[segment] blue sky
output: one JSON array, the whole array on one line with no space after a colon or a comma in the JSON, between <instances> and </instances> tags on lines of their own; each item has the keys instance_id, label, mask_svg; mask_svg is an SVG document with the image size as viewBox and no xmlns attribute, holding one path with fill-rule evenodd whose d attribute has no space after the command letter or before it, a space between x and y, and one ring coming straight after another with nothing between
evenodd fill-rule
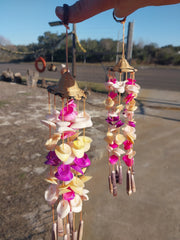
<instances>
[{"instance_id":1,"label":"blue sky","mask_svg":"<svg viewBox=\"0 0 180 240\"><path fill-rule=\"evenodd\" d=\"M62 5L65 3L72 5L76 0L29 0L31 1L23 0L0 0L0 35L11 41L12 44L27 44L37 42L38 36L43 34L45 31L49 31L60 34L66 31L63 26L51 27L48 24L49 21L54 21L58 20L55 14L55 6ZM156 43L160 46L171 44L175 46L180 46L180 4L174 5L156 7L148 7L138 10L127 18L127 21L134 21L134 33L133 38L135 43L142 42L145 44ZM112 16L112 10L109 10L77 24L77 33L80 40L89 38L93 39L110 38L116 40L118 37L118 32L120 32L120 37L122 37L122 25L115 22ZM127 31L127 24L126 29Z\"/></svg>"}]
</instances>

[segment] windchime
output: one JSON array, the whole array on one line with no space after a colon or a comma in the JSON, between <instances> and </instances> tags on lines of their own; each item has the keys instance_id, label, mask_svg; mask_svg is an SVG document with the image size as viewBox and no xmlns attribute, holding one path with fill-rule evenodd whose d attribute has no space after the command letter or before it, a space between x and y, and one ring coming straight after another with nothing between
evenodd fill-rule
<instances>
[{"instance_id":1,"label":"windchime","mask_svg":"<svg viewBox=\"0 0 180 240\"><path fill-rule=\"evenodd\" d=\"M82 240L83 234L83 202L88 200L88 191L85 187L85 183L92 178L85 175L87 167L92 163L88 157L87 152L90 148L92 140L90 137L86 136L86 128L92 126L91 116L86 111L85 107L86 97L84 91L79 88L77 83L70 73L68 66L68 28L66 25L66 65L64 65L61 71L61 77L57 85L48 87L48 104L49 112L46 117L46 119L41 122L49 128L49 137L45 144L46 149L49 151L46 157L45 165L49 165L49 171L46 180L50 185L45 192L45 199L52 208L52 224L53 222L52 237L53 240L61 239L66 240ZM58 111L59 104L61 110Z\"/></svg>"},{"instance_id":2,"label":"windchime","mask_svg":"<svg viewBox=\"0 0 180 240\"><path fill-rule=\"evenodd\" d=\"M105 139L107 143L108 160L109 170L108 183L109 181L109 191L114 195L112 196L117 196L117 188L118 184L122 184L123 180L122 165L122 159L127 167L126 180L127 192L128 196L137 191L136 190L134 175L134 157L136 153L133 148L136 137L136 133L134 116L134 112L137 108L135 99L139 93L140 87L136 82L135 77L135 72L137 71L134 67L130 66L128 62L125 58L124 47L125 22L126 18L122 20L117 20L114 14L113 14L115 21L123 23L123 35L122 52L122 56L118 63L115 66L108 69L108 80L105 84L106 88L108 91L108 95L105 101L105 107L108 111L108 115L106 121L108 124L108 130ZM115 78L117 74L118 78Z\"/></svg>"}]
</instances>

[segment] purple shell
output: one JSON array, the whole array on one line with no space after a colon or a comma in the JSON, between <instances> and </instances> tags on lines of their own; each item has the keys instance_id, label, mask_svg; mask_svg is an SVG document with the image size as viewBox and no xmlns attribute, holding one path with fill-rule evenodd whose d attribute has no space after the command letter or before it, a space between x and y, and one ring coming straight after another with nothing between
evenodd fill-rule
<instances>
[{"instance_id":1,"label":"purple shell","mask_svg":"<svg viewBox=\"0 0 180 240\"><path fill-rule=\"evenodd\" d=\"M55 175L55 177L61 181L70 181L73 177L73 175L71 171L70 165L65 165L63 164L58 167L58 171Z\"/></svg>"},{"instance_id":2,"label":"purple shell","mask_svg":"<svg viewBox=\"0 0 180 240\"><path fill-rule=\"evenodd\" d=\"M82 158L78 158L76 157L74 161L75 165L76 164L81 168L85 168L89 166L90 166L91 163L89 158L88 157L86 153L85 153L83 157Z\"/></svg>"},{"instance_id":3,"label":"purple shell","mask_svg":"<svg viewBox=\"0 0 180 240\"><path fill-rule=\"evenodd\" d=\"M53 166L58 166L60 163L61 162L59 158L56 156L55 151L50 151L46 157L47 159L48 160L44 162L45 164Z\"/></svg>"}]
</instances>

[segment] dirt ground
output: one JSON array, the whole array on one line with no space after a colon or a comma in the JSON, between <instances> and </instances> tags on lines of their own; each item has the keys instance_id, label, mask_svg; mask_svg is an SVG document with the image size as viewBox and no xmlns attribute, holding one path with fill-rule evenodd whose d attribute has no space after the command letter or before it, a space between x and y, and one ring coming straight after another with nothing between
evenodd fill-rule
<instances>
[{"instance_id":1,"label":"dirt ground","mask_svg":"<svg viewBox=\"0 0 180 240\"><path fill-rule=\"evenodd\" d=\"M147 92L137 101L138 107L136 114L138 138L135 147L137 152L136 161L136 176L137 193L131 197L127 196L124 183L118 191L118 197L114 198L109 194L107 180L108 171L104 137L106 130L104 122L106 115L103 104L106 95L92 93L86 104L87 111L91 114L94 126L87 130L87 135L93 138L92 147L88 154L92 162L87 174L94 176L92 180L86 184L90 192L90 200L84 204L84 212L83 216L85 223L84 240L180 240L180 213L179 170L180 166L179 157L180 128L179 123L179 103L177 99L178 93L174 93L170 99L170 94L162 101L160 90L154 98ZM0 183L1 187L0 202L1 209L0 214L0 240L51 240L51 227L52 223L51 210L44 200L44 192L49 185L44 181L48 170L44 163L47 153L43 145L48 137L48 129L41 124L40 120L44 118L48 111L46 90L38 88L29 88L25 86L12 83L0 82L0 151L1 155L0 164Z\"/></svg>"},{"instance_id":2,"label":"dirt ground","mask_svg":"<svg viewBox=\"0 0 180 240\"><path fill-rule=\"evenodd\" d=\"M180 91L180 67L175 68L167 67L153 66L155 67L149 66L139 66L136 74L136 78L143 89L154 89L174 91ZM88 64L78 63L76 72L77 72L77 81L83 81L103 83L105 82L108 64L107 63L103 64L98 63L96 64ZM0 63L0 75L3 70L11 69L14 73L19 72L24 76L26 75L27 69L31 69L31 70L35 71L34 63ZM44 78L48 79L59 79L59 73L61 68L61 64L57 62L57 72L49 72L46 68L45 72L41 73L39 76L40 79ZM71 64L69 64L70 70L71 68Z\"/></svg>"}]
</instances>

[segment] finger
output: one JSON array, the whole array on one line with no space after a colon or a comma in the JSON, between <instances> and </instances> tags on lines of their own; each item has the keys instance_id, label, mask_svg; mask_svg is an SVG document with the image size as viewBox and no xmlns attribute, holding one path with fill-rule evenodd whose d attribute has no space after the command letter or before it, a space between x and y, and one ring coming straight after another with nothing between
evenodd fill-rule
<instances>
[{"instance_id":1,"label":"finger","mask_svg":"<svg viewBox=\"0 0 180 240\"><path fill-rule=\"evenodd\" d=\"M101 12L105 11L109 9L114 8L116 0L105 0L107 1L101 0L80 0L73 5L69 7L69 23L75 23L83 21ZM61 7L56 7L56 14L62 21L63 17L63 8Z\"/></svg>"},{"instance_id":2,"label":"finger","mask_svg":"<svg viewBox=\"0 0 180 240\"><path fill-rule=\"evenodd\" d=\"M115 12L114 12L116 16L117 17L121 18L129 15L138 9L149 6L155 6L168 5L175 4L180 2L180 0L170 0L172 1L166 0L151 0L139 1L129 0L121 1L123 0L118 0L116 3L115 8Z\"/></svg>"}]
</instances>

